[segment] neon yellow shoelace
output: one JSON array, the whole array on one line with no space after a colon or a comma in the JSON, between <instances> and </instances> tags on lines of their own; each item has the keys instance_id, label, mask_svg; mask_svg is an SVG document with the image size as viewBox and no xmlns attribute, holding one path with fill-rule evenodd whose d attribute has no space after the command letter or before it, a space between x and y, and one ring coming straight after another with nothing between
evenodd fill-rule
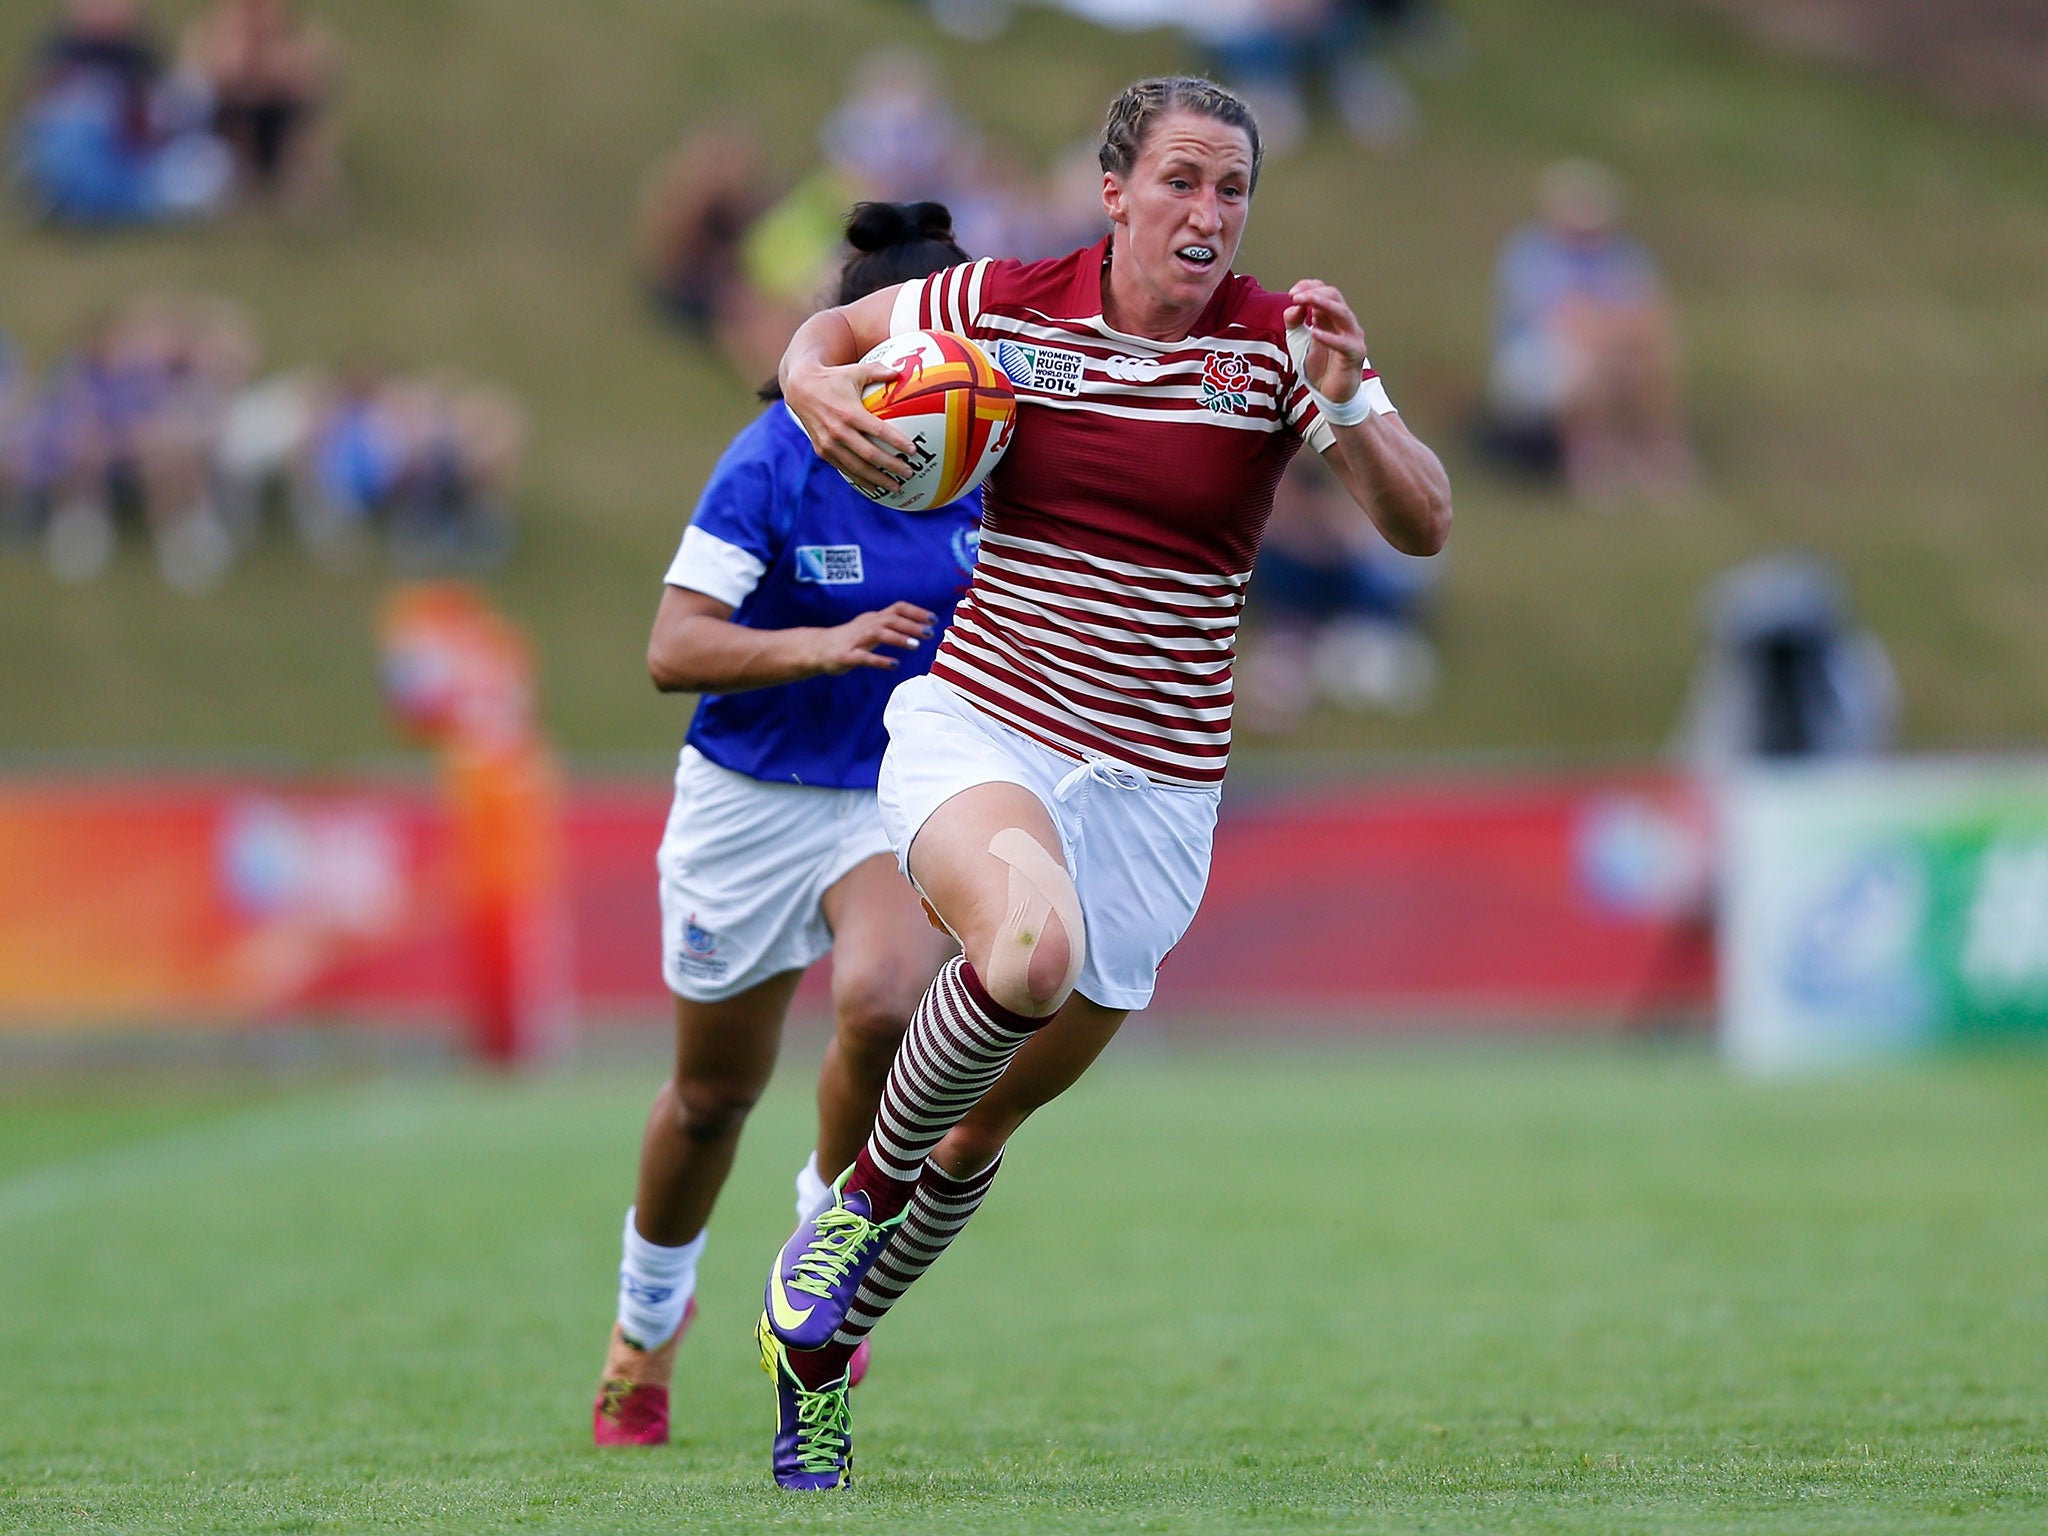
<instances>
[{"instance_id":1,"label":"neon yellow shoelace","mask_svg":"<svg viewBox=\"0 0 2048 1536\"><path fill-rule=\"evenodd\" d=\"M841 1206L835 1206L816 1217L816 1235L794 1266L794 1276L787 1288L823 1298L829 1297L835 1284L844 1278L865 1243L880 1232L878 1225Z\"/></svg>"},{"instance_id":2,"label":"neon yellow shoelace","mask_svg":"<svg viewBox=\"0 0 2048 1536\"><path fill-rule=\"evenodd\" d=\"M814 1392L799 1387L797 1394L797 1459L805 1473L824 1474L840 1469L842 1453L850 1437L850 1417L847 1386L843 1383Z\"/></svg>"}]
</instances>

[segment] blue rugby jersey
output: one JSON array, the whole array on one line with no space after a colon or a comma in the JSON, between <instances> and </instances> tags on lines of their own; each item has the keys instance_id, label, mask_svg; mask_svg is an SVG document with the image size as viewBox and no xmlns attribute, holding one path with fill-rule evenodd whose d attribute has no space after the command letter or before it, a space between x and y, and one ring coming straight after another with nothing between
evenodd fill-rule
<instances>
[{"instance_id":1,"label":"blue rugby jersey","mask_svg":"<svg viewBox=\"0 0 2048 1536\"><path fill-rule=\"evenodd\" d=\"M777 402L735 438L710 477L666 582L734 604L733 622L753 628L831 627L903 599L935 613L935 634L914 651L883 649L899 663L895 669L857 667L842 674L701 699L685 740L713 763L760 780L836 788L874 788L887 738L882 719L888 695L898 683L928 671L943 631L969 581L979 546L980 491L931 513L906 513L871 502L819 458L788 409Z\"/></svg>"}]
</instances>

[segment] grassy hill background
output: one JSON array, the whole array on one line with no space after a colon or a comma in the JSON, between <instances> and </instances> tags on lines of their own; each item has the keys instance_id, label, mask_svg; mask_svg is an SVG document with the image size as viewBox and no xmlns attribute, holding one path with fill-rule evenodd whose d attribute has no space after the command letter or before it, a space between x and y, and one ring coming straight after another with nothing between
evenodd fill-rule
<instances>
[{"instance_id":1,"label":"grassy hill background","mask_svg":"<svg viewBox=\"0 0 2048 1536\"><path fill-rule=\"evenodd\" d=\"M1750 554L1796 543L1834 556L1900 666L1913 745L2007 747L2048 736L2048 520L2039 511L2048 456L2048 155L2038 131L1964 121L1889 87L1759 55L1722 24L1623 0L1456 0L1470 56L1455 76L1421 82L1425 132L1404 159L1365 159L1327 129L1262 186L1241 265L1276 286L1314 272L1346 288L1408 420L1450 461L1460 510L1441 625L1446 681L1433 709L1413 720L1320 716L1303 741L1323 749L1651 751L1668 733L1696 645L1695 598L1711 574ZM519 554L493 585L539 642L551 728L572 754L651 753L672 749L685 706L652 695L640 659L661 576L703 475L752 406L738 380L655 325L634 291L629 255L638 178L690 122L730 111L756 122L786 169L801 169L850 61L878 40L929 46L990 133L1042 159L1089 126L1125 79L1191 62L1172 37L1114 36L1033 8L998 46L948 43L902 3L672 0L331 0L319 6L348 45L347 153L356 206L340 230L301 233L259 221L93 241L0 227L0 325L46 364L96 308L148 286L228 294L251 309L278 366L369 352L403 367L450 362L520 390L534 423ZM0 555L0 751L341 759L386 748L368 631L386 578L324 576L276 537L214 598L170 594L136 553L93 589L58 589L35 560ZM1544 162L1568 152L1610 161L1634 189L1633 225L1662 259L1681 308L1709 493L1683 516L1596 516L1489 476L1462 449L1462 425L1485 364L1490 263ZM0 60L19 59L47 18L42 4L0 7ZM159 0L166 22L196 8Z\"/></svg>"}]
</instances>

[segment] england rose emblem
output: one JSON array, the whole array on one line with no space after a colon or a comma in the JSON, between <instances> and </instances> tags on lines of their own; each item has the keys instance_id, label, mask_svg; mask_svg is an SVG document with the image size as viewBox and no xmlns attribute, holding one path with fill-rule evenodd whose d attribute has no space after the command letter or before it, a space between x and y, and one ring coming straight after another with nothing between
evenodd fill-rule
<instances>
[{"instance_id":1,"label":"england rose emblem","mask_svg":"<svg viewBox=\"0 0 2048 1536\"><path fill-rule=\"evenodd\" d=\"M1252 372L1248 361L1241 353L1217 351L1206 354L1204 361L1200 395L1202 404L1211 410L1221 413L1241 413L1247 409L1247 391L1252 380Z\"/></svg>"}]
</instances>

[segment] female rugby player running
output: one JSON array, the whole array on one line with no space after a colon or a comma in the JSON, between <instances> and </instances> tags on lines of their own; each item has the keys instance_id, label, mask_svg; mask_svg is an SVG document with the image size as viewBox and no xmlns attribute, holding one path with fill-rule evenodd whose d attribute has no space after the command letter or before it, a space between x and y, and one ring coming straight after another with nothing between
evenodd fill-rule
<instances>
[{"instance_id":1,"label":"female rugby player running","mask_svg":"<svg viewBox=\"0 0 2048 1536\"><path fill-rule=\"evenodd\" d=\"M873 1133L821 1213L801 1224L771 1270L759 1338L778 1393L774 1475L785 1488L841 1487L849 1461L848 1364L870 1328L967 1221L1015 1127L1079 1076L1127 1015L1150 1000L1158 964L1189 924L1203 889L1229 738L1234 636L1254 553L1284 463L1306 440L1396 549L1428 555L1445 543L1451 516L1449 484L1435 456L1406 430L1369 366L1360 324L1336 287L1308 278L1278 295L1231 271L1261 166L1257 126L1243 102L1207 81L1173 77L1134 84L1110 108L1099 153L1111 235L1094 247L1046 263L974 262L813 317L795 335L780 371L787 398L824 458L876 486L909 443L862 408L863 352L892 333L936 326L980 339L1016 384L1021 410L1014 442L988 483L980 564L930 673L893 694L878 794L896 856L963 947L926 992L891 1069Z\"/></svg>"},{"instance_id":2,"label":"female rugby player running","mask_svg":"<svg viewBox=\"0 0 2048 1536\"><path fill-rule=\"evenodd\" d=\"M731 1164L744 1118L771 1074L783 1020L803 970L832 948L835 1030L818 1083L818 1151L797 1180L800 1217L830 1201L818 1165L838 1173L859 1151L910 1012L953 946L932 928L889 855L873 790L884 744L883 709L892 687L923 672L974 563L979 496L921 515L873 505L814 454L795 420L777 403L737 436L714 471L672 564L650 642L649 667L659 689L704 693L683 748L659 863L665 978L675 998L676 1060L645 1124L635 1205L626 1213L617 1318L592 1420L598 1445L659 1444L668 1438L668 1391L678 1341L688 1322L705 1225ZM841 303L964 261L943 205L862 204L846 229L853 251L840 276Z\"/></svg>"}]
</instances>

